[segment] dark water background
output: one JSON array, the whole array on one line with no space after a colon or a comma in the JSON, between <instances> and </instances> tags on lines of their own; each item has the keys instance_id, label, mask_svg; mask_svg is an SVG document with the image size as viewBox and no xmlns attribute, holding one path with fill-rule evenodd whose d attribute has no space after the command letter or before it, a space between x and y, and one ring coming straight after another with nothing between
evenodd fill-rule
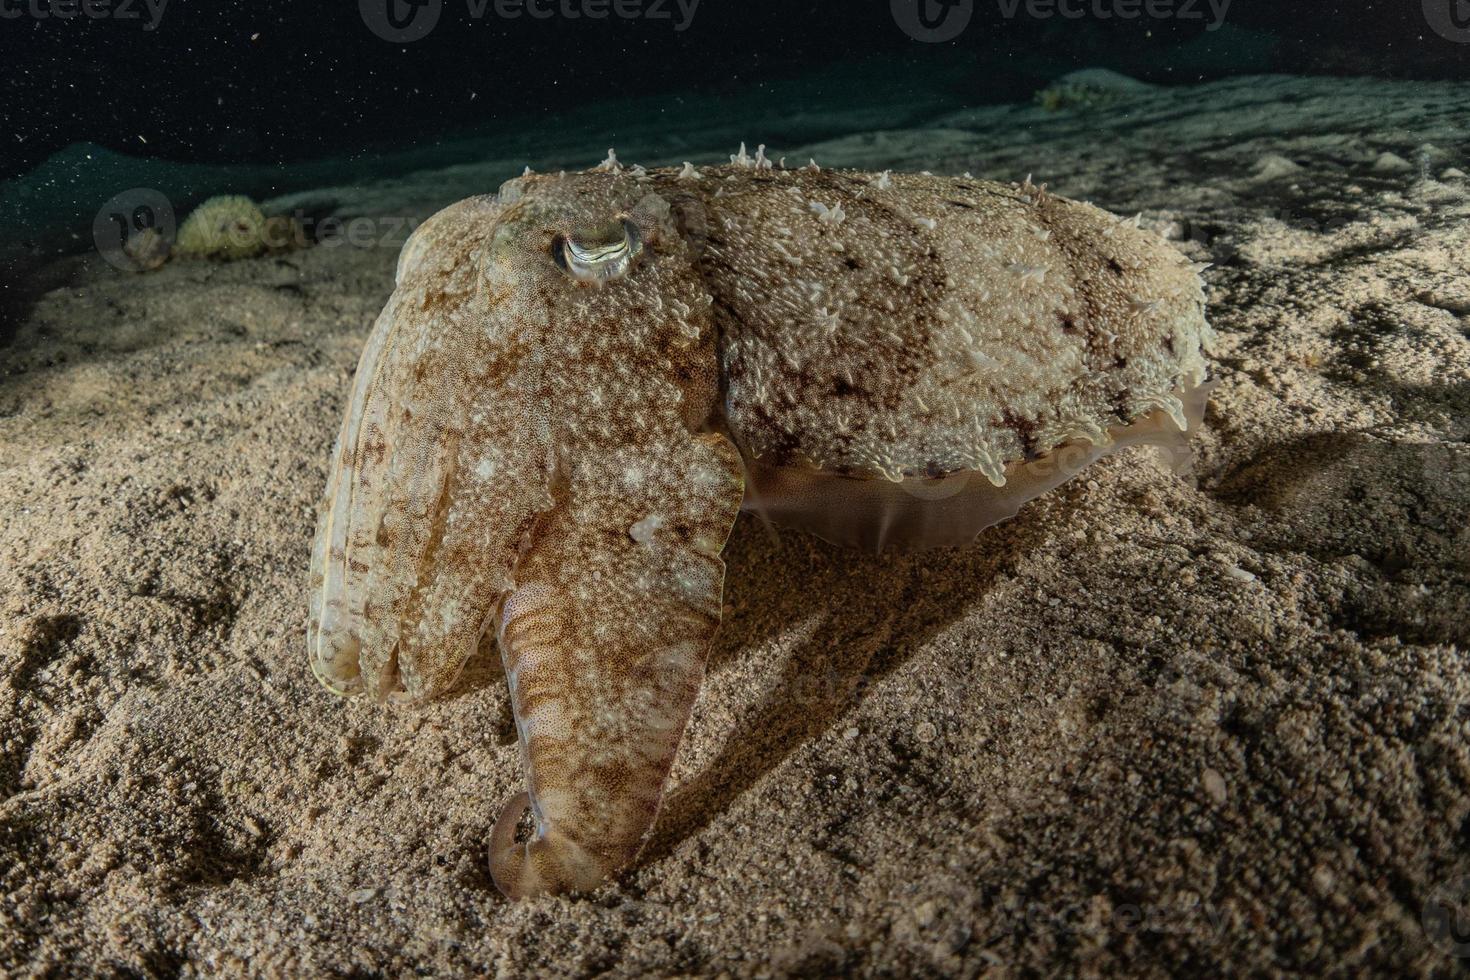
<instances>
[{"instance_id":1,"label":"dark water background","mask_svg":"<svg viewBox=\"0 0 1470 980\"><path fill-rule=\"evenodd\" d=\"M0 212L0 245L37 254L63 249L116 184L128 186L129 166L159 163L237 167L238 191L266 197L332 182L367 181L454 163L544 133L584 148L589 166L609 143L647 153L650 133L662 134L665 151L716 113L750 121L750 140L789 146L851 131L858 108L868 129L897 128L937 113L980 104L1026 101L1056 76L1081 67L1108 67L1152 83L1179 84L1253 73L1370 75L1411 79L1470 79L1470 0L374 0L215 2L204 0L0 0ZM170 185L188 202L219 189L181 177Z\"/></svg>"},{"instance_id":2,"label":"dark water background","mask_svg":"<svg viewBox=\"0 0 1470 980\"><path fill-rule=\"evenodd\" d=\"M1047 3L974 0L969 23L952 41L915 40L900 25L889 0L697 0L639 0L537 0L551 16L534 17L521 0L372 0L223 2L164 0L93 0L68 19L47 0L5 0L0 5L0 61L4 74L0 178L16 176L68 144L85 141L126 153L197 162L285 162L419 145L616 97L653 96L676 128L682 95L693 92L757 93L775 80L798 78L824 64L886 55L901 63L841 92L814 85L794 111L838 101L883 100L908 88L938 87L958 104L1024 100L1053 76L1076 67L1107 66L1150 81L1185 82L1243 73L1360 74L1410 78L1470 78L1470 46L1440 36L1430 22L1438 5L1449 23L1470 27L1470 4L1463 0L1233 0L1221 18L1208 0L1071 0L1070 18ZM424 37L397 43L380 37L392 4L410 34L438 16ZM900 0L927 6L931 23L965 15L934 0Z\"/></svg>"}]
</instances>

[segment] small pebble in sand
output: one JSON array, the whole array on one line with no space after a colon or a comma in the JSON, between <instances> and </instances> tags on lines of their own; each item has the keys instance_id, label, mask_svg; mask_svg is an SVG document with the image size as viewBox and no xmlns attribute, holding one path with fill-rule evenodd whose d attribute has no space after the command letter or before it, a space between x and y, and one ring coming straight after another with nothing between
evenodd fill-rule
<instances>
[{"instance_id":1,"label":"small pebble in sand","mask_svg":"<svg viewBox=\"0 0 1470 980\"><path fill-rule=\"evenodd\" d=\"M1373 170L1380 173L1406 173L1415 170L1414 165L1402 157L1390 152L1383 152L1373 164Z\"/></svg>"},{"instance_id":2,"label":"small pebble in sand","mask_svg":"<svg viewBox=\"0 0 1470 980\"><path fill-rule=\"evenodd\" d=\"M1264 181L1273 180L1298 174L1305 169L1293 161L1283 156L1275 154L1269 154L1260 158L1257 163L1255 175L1256 179Z\"/></svg>"},{"instance_id":3,"label":"small pebble in sand","mask_svg":"<svg viewBox=\"0 0 1470 980\"><path fill-rule=\"evenodd\" d=\"M936 726L929 722L921 722L916 729L916 735L920 742L927 744L933 742L937 736L937 731Z\"/></svg>"},{"instance_id":4,"label":"small pebble in sand","mask_svg":"<svg viewBox=\"0 0 1470 980\"><path fill-rule=\"evenodd\" d=\"M1212 768L1206 768L1202 775L1202 783L1206 792L1216 805L1223 806L1228 798L1227 786L1223 777L1218 771Z\"/></svg>"},{"instance_id":5,"label":"small pebble in sand","mask_svg":"<svg viewBox=\"0 0 1470 980\"><path fill-rule=\"evenodd\" d=\"M914 913L915 922L922 928L927 928L933 925L937 918L938 906L935 901L929 900L916 907Z\"/></svg>"},{"instance_id":6,"label":"small pebble in sand","mask_svg":"<svg viewBox=\"0 0 1470 980\"><path fill-rule=\"evenodd\" d=\"M1337 888L1336 876L1330 868L1319 864L1314 868L1312 876L1313 883L1319 894L1326 896L1333 895Z\"/></svg>"}]
</instances>

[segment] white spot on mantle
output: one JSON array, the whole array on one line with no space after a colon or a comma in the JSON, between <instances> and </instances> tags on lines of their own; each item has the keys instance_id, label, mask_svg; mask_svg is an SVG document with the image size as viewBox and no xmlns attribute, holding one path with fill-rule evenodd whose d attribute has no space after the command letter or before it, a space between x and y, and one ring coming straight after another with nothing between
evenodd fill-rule
<instances>
[{"instance_id":1,"label":"white spot on mantle","mask_svg":"<svg viewBox=\"0 0 1470 980\"><path fill-rule=\"evenodd\" d=\"M633 524L629 531L630 537L637 543L646 545L651 542L655 533L664 526L664 520L660 515L650 514Z\"/></svg>"}]
</instances>

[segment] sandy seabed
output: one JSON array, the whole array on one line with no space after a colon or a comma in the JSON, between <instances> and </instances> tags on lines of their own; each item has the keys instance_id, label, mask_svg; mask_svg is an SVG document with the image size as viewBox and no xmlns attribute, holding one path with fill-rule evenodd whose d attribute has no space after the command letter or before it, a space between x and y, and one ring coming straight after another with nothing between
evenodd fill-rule
<instances>
[{"instance_id":1,"label":"sandy seabed","mask_svg":"<svg viewBox=\"0 0 1470 980\"><path fill-rule=\"evenodd\" d=\"M1173 477L1142 450L1119 453L962 549L875 559L741 519L728 550L727 614L659 822L639 862L591 897L506 903L487 877L486 834L521 779L507 694L493 658L482 658L455 696L416 711L332 699L305 665L306 565L318 497L359 347L390 289L395 250L340 245L227 264L174 261L155 274L124 275L92 256L59 262L0 355L0 974L257 975L456 973L993 975L1327 971L1452 976L1470 964L1423 926L1470 863L1470 189L1470 86L1267 77L1159 91L1095 112L990 107L778 152L826 164L1049 180L1053 191L1142 217L1208 270L1219 380L1190 480ZM331 193L343 215L421 217L459 195L492 190L514 172L498 162Z\"/></svg>"}]
</instances>

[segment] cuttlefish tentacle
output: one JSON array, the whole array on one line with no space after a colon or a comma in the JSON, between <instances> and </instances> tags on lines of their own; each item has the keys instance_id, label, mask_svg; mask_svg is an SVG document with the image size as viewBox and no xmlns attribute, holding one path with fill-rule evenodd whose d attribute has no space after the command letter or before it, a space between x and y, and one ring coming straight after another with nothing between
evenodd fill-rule
<instances>
[{"instance_id":1,"label":"cuttlefish tentacle","mask_svg":"<svg viewBox=\"0 0 1470 980\"><path fill-rule=\"evenodd\" d=\"M743 487L738 452L720 435L703 435L611 450L574 470L554 509L540 521L516 570L518 587L505 603L499 629L500 650L509 684L528 781L528 796L512 800L492 833L491 868L497 886L509 897L591 889L632 859L655 818L667 776L699 687L709 646L719 623L724 566L719 556L742 503ZM536 826L530 841L516 843L514 829L529 804Z\"/></svg>"}]
</instances>

